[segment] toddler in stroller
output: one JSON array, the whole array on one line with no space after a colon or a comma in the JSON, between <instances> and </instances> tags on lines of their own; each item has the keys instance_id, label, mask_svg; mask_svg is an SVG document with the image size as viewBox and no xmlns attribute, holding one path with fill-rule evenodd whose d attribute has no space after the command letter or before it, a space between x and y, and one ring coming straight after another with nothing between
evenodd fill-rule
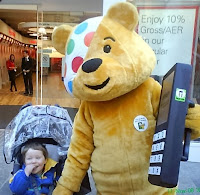
<instances>
[{"instance_id":1,"label":"toddler in stroller","mask_svg":"<svg viewBox=\"0 0 200 195\"><path fill-rule=\"evenodd\" d=\"M61 175L65 160L67 157L67 152L70 142L72 131L72 123L67 110L64 109L58 106L48 106L44 105L38 106L33 106L29 105L23 107L18 114L8 125L5 130L5 136L4 151L5 161L8 163L14 162L12 174L14 175L10 181L10 190L17 195L36 194L34 195L42 194L46 194L50 195L55 187L56 182ZM82 195L91 191L88 176L87 174L82 183L80 191L76 194ZM36 158L42 158L41 164L37 163L37 166L28 166L28 160L30 154ZM24 177L27 181L25 189L25 184L22 185L24 190L22 193L19 183ZM35 152L38 154L32 153L30 152Z\"/></svg>"},{"instance_id":2,"label":"toddler in stroller","mask_svg":"<svg viewBox=\"0 0 200 195\"><path fill-rule=\"evenodd\" d=\"M48 154L47 150L45 146L37 142L30 142L25 144L25 145L22 149L22 157L24 165L15 174L10 180L10 187L11 191L15 194L31 195L38 194L50 194L54 186L54 184L55 178L54 173L56 173L56 166L57 162L50 158L47 158Z\"/></svg>"}]
</instances>

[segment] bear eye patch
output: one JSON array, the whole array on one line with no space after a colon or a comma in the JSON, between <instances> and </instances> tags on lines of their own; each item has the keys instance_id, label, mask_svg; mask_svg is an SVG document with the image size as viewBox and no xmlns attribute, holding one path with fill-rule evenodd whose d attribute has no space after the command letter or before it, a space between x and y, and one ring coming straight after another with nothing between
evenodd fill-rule
<instances>
[{"instance_id":1,"label":"bear eye patch","mask_svg":"<svg viewBox=\"0 0 200 195\"><path fill-rule=\"evenodd\" d=\"M111 47L110 45L105 45L103 49L105 53L110 53Z\"/></svg>"},{"instance_id":2,"label":"bear eye patch","mask_svg":"<svg viewBox=\"0 0 200 195\"><path fill-rule=\"evenodd\" d=\"M105 53L110 53L111 47L110 45L105 45L103 49ZM114 42L116 42L114 41L116 40L111 37L105 37L104 40L107 40L108 39Z\"/></svg>"}]
</instances>

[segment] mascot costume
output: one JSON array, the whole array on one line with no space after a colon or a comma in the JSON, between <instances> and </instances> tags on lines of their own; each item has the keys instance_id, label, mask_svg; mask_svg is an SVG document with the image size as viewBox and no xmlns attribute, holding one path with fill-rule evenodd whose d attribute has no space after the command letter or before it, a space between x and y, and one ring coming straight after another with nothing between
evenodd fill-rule
<instances>
[{"instance_id":1,"label":"mascot costume","mask_svg":"<svg viewBox=\"0 0 200 195\"><path fill-rule=\"evenodd\" d=\"M98 194L107 195L114 195L118 194L125 195L161 195L168 194L168 189L166 188L153 185L148 182L148 173L149 163L159 104L161 89L160 84L150 77L151 73L155 66L156 60L154 52L148 45L134 30L138 23L138 13L136 8L130 3L121 2L112 6L104 17L97 17L95 21L90 19L83 22L74 28L66 25L62 25L55 29L52 36L54 47L60 52L66 55L66 66L65 85L68 91L81 100L81 104L74 121L73 132L66 162L61 177L58 182L57 186L53 193L55 195L69 195L79 191L80 185L90 165ZM195 108L189 108L186 119L185 126L192 129L192 139L196 138L200 136L200 106L196 104ZM136 123L140 120L144 122L141 130Z\"/></svg>"}]
</instances>

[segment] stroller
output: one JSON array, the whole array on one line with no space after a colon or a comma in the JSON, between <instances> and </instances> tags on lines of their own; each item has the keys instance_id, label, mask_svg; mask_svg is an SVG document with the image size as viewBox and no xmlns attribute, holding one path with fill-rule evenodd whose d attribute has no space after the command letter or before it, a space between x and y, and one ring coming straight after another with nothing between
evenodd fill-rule
<instances>
[{"instance_id":1,"label":"stroller","mask_svg":"<svg viewBox=\"0 0 200 195\"><path fill-rule=\"evenodd\" d=\"M23 161L22 163L21 149L26 143L34 141L41 143L45 146L49 154L49 158L50 158L58 162L56 166L56 178L60 178L65 161L67 157L67 153L70 142L72 131L72 122L66 109L62 108L57 105L53 106L47 105L41 105L33 106L30 104L22 106L22 107L17 115L8 125L5 130L4 143L4 147L3 151L6 164L9 164L14 161L13 170L11 173L13 175L22 167ZM79 195L88 194L91 190L88 175L87 173L83 181L79 192L73 194ZM51 193L55 187L55 184L52 188ZM56 184L56 180L54 183Z\"/></svg>"}]
</instances>

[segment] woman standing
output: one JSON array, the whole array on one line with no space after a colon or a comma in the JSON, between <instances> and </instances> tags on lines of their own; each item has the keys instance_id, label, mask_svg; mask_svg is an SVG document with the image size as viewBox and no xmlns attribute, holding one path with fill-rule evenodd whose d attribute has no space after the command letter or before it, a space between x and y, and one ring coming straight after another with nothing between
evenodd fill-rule
<instances>
[{"instance_id":1,"label":"woman standing","mask_svg":"<svg viewBox=\"0 0 200 195\"><path fill-rule=\"evenodd\" d=\"M14 63L15 59L15 57L13 53L12 55L11 53L10 58L6 63L7 69L8 69L9 79L11 81L11 85L10 89L11 93L13 91L12 89L13 85L15 87L15 91L17 91L15 80L16 74L16 68L17 68Z\"/></svg>"}]
</instances>

